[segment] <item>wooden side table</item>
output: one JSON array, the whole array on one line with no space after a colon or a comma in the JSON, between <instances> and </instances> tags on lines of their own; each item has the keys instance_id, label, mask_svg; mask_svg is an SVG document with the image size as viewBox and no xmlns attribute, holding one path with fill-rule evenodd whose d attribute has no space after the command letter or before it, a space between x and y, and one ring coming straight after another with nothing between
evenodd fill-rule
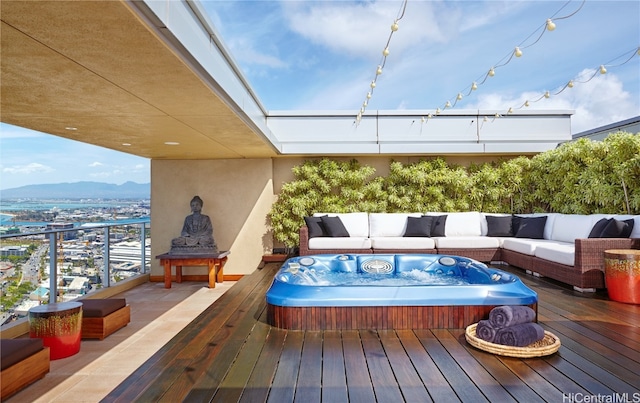
<instances>
[{"instance_id":1,"label":"wooden side table","mask_svg":"<svg viewBox=\"0 0 640 403\"><path fill-rule=\"evenodd\" d=\"M200 254L184 255L167 253L156 256L160 261L164 268L164 280L165 288L171 288L171 267L175 265L176 279L177 284L182 282L182 266L207 266L208 270L209 288L215 288L215 282L223 283L223 268L227 260L227 256L231 253L228 251L223 251L216 254Z\"/></svg>"},{"instance_id":2,"label":"wooden side table","mask_svg":"<svg viewBox=\"0 0 640 403\"><path fill-rule=\"evenodd\" d=\"M82 309L82 303L74 301L69 302L53 303L34 307L29 310L29 316L30 338L42 338L44 345L50 348L50 359L54 360L71 356L79 352L81 341Z\"/></svg>"},{"instance_id":3,"label":"wooden side table","mask_svg":"<svg viewBox=\"0 0 640 403\"><path fill-rule=\"evenodd\" d=\"M640 250L626 249L620 249L616 250L608 250L604 251L605 268L605 280L607 289L610 299L615 301L634 304L640 304Z\"/></svg>"}]
</instances>

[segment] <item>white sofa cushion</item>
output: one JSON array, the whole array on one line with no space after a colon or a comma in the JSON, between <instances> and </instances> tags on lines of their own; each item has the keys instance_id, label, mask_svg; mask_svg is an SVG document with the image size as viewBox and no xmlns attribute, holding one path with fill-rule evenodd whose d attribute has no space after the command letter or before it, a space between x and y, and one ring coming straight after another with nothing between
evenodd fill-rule
<instances>
[{"instance_id":1,"label":"white sofa cushion","mask_svg":"<svg viewBox=\"0 0 640 403\"><path fill-rule=\"evenodd\" d=\"M427 212L425 215L435 216L446 215L447 217L445 225L445 236L481 236L481 214L478 212Z\"/></svg>"},{"instance_id":2,"label":"white sofa cushion","mask_svg":"<svg viewBox=\"0 0 640 403\"><path fill-rule=\"evenodd\" d=\"M434 238L437 248L477 248L498 248L500 245L500 239L496 237L468 236L457 236L453 237L442 237Z\"/></svg>"},{"instance_id":3,"label":"white sofa cushion","mask_svg":"<svg viewBox=\"0 0 640 403\"><path fill-rule=\"evenodd\" d=\"M537 245L534 255L542 259L566 265L570 266L574 266L575 262L575 243L557 243L550 243L542 245Z\"/></svg>"},{"instance_id":4,"label":"white sofa cushion","mask_svg":"<svg viewBox=\"0 0 640 403\"><path fill-rule=\"evenodd\" d=\"M434 239L427 237L372 237L371 241L373 249L435 249L435 243Z\"/></svg>"},{"instance_id":5,"label":"white sofa cushion","mask_svg":"<svg viewBox=\"0 0 640 403\"><path fill-rule=\"evenodd\" d=\"M369 213L369 233L371 238L382 237L402 237L406 231L407 221L407 217L420 217L422 213Z\"/></svg>"},{"instance_id":6,"label":"white sofa cushion","mask_svg":"<svg viewBox=\"0 0 640 403\"><path fill-rule=\"evenodd\" d=\"M584 215L559 214L555 218L552 228L551 239L552 240L561 242L574 243L576 239L588 238L594 224L592 215Z\"/></svg>"},{"instance_id":7,"label":"white sofa cushion","mask_svg":"<svg viewBox=\"0 0 640 403\"><path fill-rule=\"evenodd\" d=\"M369 235L369 226L368 213L364 212L359 212L355 213L315 213L314 216L338 216L349 233L350 237L362 237L367 238ZM345 239L344 237L339 239Z\"/></svg>"},{"instance_id":8,"label":"white sofa cushion","mask_svg":"<svg viewBox=\"0 0 640 403\"><path fill-rule=\"evenodd\" d=\"M556 243L553 241L542 239L513 238L504 238L502 245L503 249L511 250L517 252L533 256L537 247L537 246L546 244L547 243Z\"/></svg>"},{"instance_id":9,"label":"white sofa cushion","mask_svg":"<svg viewBox=\"0 0 640 403\"><path fill-rule=\"evenodd\" d=\"M368 237L355 237L339 237L335 238L329 237L318 237L310 238L308 245L310 250L317 249L371 249L372 246L371 241Z\"/></svg>"}]
</instances>

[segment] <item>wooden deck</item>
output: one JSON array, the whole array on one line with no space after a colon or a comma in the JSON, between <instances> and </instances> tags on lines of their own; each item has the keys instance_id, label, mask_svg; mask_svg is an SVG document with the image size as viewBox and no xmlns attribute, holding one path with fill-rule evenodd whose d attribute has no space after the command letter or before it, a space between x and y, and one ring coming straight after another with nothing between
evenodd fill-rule
<instances>
[{"instance_id":1,"label":"wooden deck","mask_svg":"<svg viewBox=\"0 0 640 403\"><path fill-rule=\"evenodd\" d=\"M523 359L496 356L476 349L464 340L464 329L413 330L288 331L267 326L265 294L278 264L270 264L242 279L107 396L105 402L159 401L220 402L391 402L463 401L468 402L546 401L558 402L599 401L640 401L640 306L611 302L602 294L581 294L514 270L539 295L538 312L541 325L561 338L562 346L557 353L547 357Z\"/></svg>"}]
</instances>

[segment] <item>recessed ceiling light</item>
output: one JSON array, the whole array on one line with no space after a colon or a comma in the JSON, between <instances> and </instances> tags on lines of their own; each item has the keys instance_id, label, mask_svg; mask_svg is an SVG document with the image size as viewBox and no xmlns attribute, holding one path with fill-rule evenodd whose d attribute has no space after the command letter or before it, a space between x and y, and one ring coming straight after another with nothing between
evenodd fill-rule
<instances>
[{"instance_id":1,"label":"recessed ceiling light","mask_svg":"<svg viewBox=\"0 0 640 403\"><path fill-rule=\"evenodd\" d=\"M163 143L166 145L171 145L171 146L175 145L179 145L181 143L177 142L168 141Z\"/></svg>"},{"instance_id":2,"label":"recessed ceiling light","mask_svg":"<svg viewBox=\"0 0 640 403\"><path fill-rule=\"evenodd\" d=\"M64 128L67 130L74 131L75 131L78 129L75 127L68 126Z\"/></svg>"}]
</instances>

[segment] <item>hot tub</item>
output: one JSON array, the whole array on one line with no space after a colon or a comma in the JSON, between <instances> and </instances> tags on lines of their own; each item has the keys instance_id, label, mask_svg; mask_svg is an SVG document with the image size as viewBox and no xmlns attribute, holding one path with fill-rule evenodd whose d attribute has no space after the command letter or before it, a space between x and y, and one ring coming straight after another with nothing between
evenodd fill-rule
<instances>
[{"instance_id":1,"label":"hot tub","mask_svg":"<svg viewBox=\"0 0 640 403\"><path fill-rule=\"evenodd\" d=\"M446 255L420 254L345 254L341 255L314 255L291 258L285 262L276 274L272 284L266 295L269 323L274 326L289 329L371 329L463 328L486 317L493 307L503 305L527 305L537 310L537 294L522 283L518 277L469 258Z\"/></svg>"}]
</instances>

